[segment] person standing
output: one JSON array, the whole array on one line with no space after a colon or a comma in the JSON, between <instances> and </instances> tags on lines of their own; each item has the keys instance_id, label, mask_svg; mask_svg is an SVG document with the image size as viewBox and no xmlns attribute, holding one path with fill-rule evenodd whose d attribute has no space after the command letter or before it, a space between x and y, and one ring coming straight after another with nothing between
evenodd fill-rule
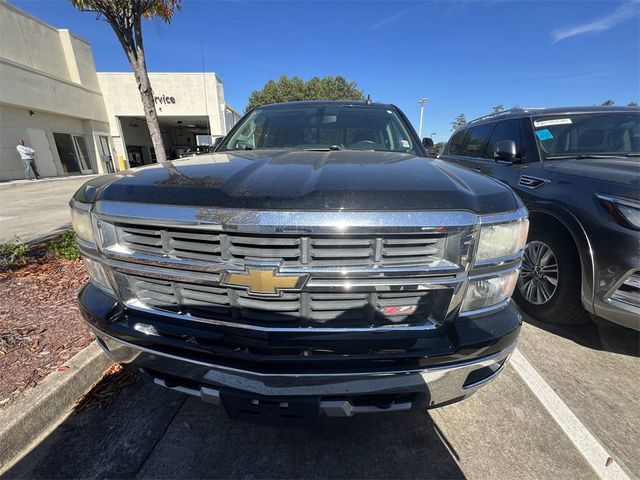
<instances>
[{"instance_id":1,"label":"person standing","mask_svg":"<svg viewBox=\"0 0 640 480\"><path fill-rule=\"evenodd\" d=\"M36 179L40 178L36 165L34 155L35 157L35 150L29 147L25 146L23 139L18 139L18 144L16 148L22 159L24 166L25 178L31 181L31 170Z\"/></svg>"}]
</instances>

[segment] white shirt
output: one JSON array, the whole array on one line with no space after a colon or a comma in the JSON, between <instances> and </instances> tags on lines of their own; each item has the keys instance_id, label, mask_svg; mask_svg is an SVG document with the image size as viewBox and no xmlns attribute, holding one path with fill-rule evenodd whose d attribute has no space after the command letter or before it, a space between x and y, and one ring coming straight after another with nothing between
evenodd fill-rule
<instances>
[{"instance_id":1,"label":"white shirt","mask_svg":"<svg viewBox=\"0 0 640 480\"><path fill-rule=\"evenodd\" d=\"M35 150L29 147L21 145L18 145L16 148L20 155L22 160L32 159L34 158Z\"/></svg>"}]
</instances>

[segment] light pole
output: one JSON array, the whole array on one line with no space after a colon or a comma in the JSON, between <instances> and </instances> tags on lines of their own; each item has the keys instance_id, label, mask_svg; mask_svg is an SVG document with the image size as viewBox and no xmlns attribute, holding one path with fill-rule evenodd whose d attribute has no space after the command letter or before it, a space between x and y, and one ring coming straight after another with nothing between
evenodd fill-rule
<instances>
[{"instance_id":1,"label":"light pole","mask_svg":"<svg viewBox=\"0 0 640 480\"><path fill-rule=\"evenodd\" d=\"M428 102L428 98L424 97L417 100L420 105L420 114L419 133L419 137L422 138L423 117L424 105Z\"/></svg>"}]
</instances>

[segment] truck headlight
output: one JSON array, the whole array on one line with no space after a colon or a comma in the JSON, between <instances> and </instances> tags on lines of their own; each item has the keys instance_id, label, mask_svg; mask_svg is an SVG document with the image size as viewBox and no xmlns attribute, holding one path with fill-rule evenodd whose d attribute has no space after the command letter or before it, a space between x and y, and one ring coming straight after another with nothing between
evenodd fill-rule
<instances>
[{"instance_id":1,"label":"truck headlight","mask_svg":"<svg viewBox=\"0 0 640 480\"><path fill-rule=\"evenodd\" d=\"M93 283L100 288L109 292L113 292L109 278L107 273L103 265L96 261L89 258L83 256L83 261L92 282Z\"/></svg>"},{"instance_id":2,"label":"truck headlight","mask_svg":"<svg viewBox=\"0 0 640 480\"><path fill-rule=\"evenodd\" d=\"M601 201L609 213L613 216L616 221L625 227L640 230L640 202L627 198L598 193L596 195Z\"/></svg>"},{"instance_id":3,"label":"truck headlight","mask_svg":"<svg viewBox=\"0 0 640 480\"><path fill-rule=\"evenodd\" d=\"M512 270L496 276L470 280L467 289L461 308L461 312L477 310L497 305L509 299L513 292L519 273L517 270Z\"/></svg>"},{"instance_id":4,"label":"truck headlight","mask_svg":"<svg viewBox=\"0 0 640 480\"><path fill-rule=\"evenodd\" d=\"M88 209L82 209L72 206L71 211L72 226L76 234L80 239L93 244L95 243L95 238L90 213Z\"/></svg>"},{"instance_id":5,"label":"truck headlight","mask_svg":"<svg viewBox=\"0 0 640 480\"><path fill-rule=\"evenodd\" d=\"M475 258L475 263L484 262L488 260L514 256L523 249L526 243L529 223L527 217L523 217L513 222L492 224L490 223L481 225L478 246Z\"/></svg>"}]
</instances>

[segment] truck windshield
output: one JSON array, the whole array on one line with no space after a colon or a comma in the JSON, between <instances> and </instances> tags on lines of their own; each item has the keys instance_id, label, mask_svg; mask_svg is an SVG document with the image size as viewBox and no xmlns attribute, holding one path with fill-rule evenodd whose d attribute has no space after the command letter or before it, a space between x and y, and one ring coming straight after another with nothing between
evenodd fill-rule
<instances>
[{"instance_id":1,"label":"truck windshield","mask_svg":"<svg viewBox=\"0 0 640 480\"><path fill-rule=\"evenodd\" d=\"M640 112L600 112L596 113L562 114L550 116L540 116L532 117L533 128L540 151L542 159L553 160L600 157L605 156L638 156L640 152Z\"/></svg>"},{"instance_id":2,"label":"truck windshield","mask_svg":"<svg viewBox=\"0 0 640 480\"><path fill-rule=\"evenodd\" d=\"M234 134L229 137L222 149L230 150L284 149L307 150L368 150L402 152L418 154L418 150L412 137L399 117L393 110L374 106L324 105L312 106L306 105L259 108L255 110L243 120Z\"/></svg>"}]
</instances>

